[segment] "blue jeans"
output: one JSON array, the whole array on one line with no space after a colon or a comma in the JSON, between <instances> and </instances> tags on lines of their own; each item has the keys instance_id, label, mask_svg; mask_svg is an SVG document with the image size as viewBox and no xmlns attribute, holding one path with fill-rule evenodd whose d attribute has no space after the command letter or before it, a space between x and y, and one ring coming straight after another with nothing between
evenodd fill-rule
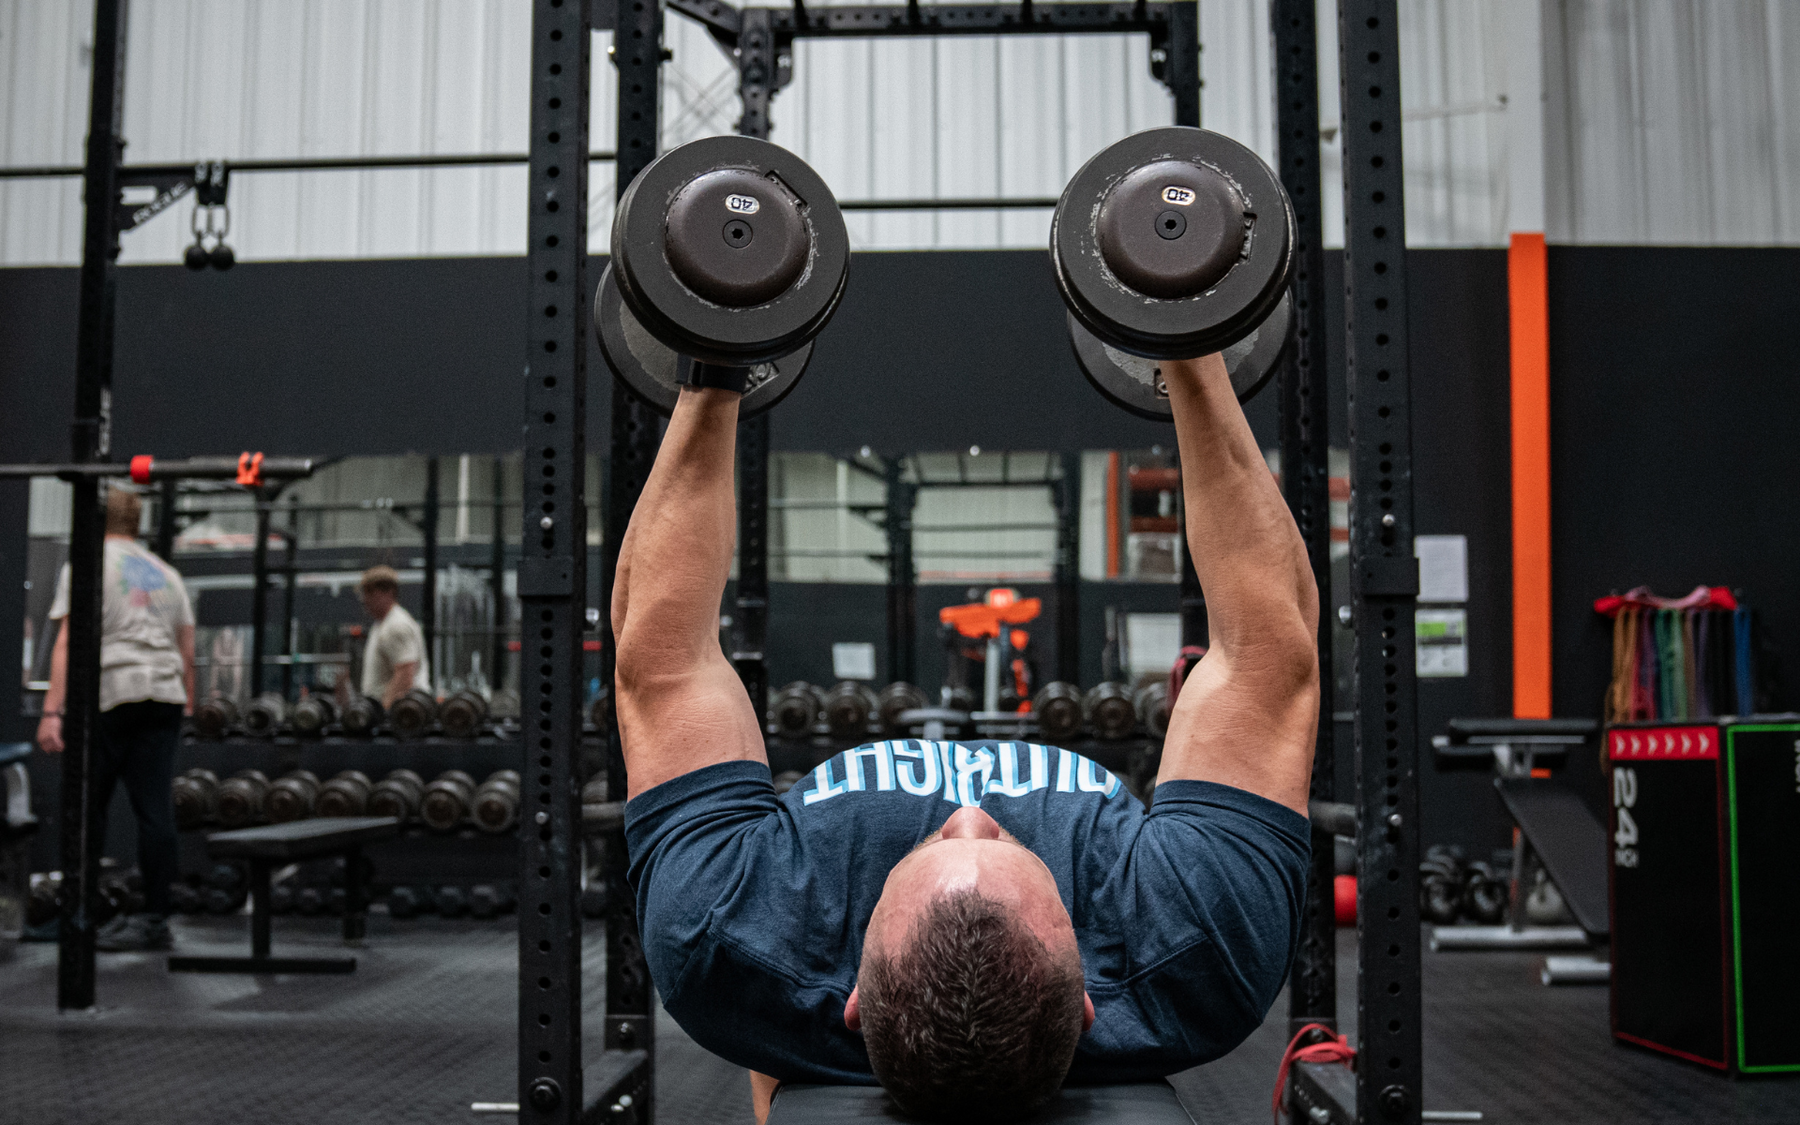
<instances>
[{"instance_id":1,"label":"blue jeans","mask_svg":"<svg viewBox=\"0 0 1800 1125\"><path fill-rule=\"evenodd\" d=\"M102 713L91 763L91 797L99 832L98 849L104 854L107 813L116 783L123 782L138 825L137 856L143 880L146 912L166 916L171 913L171 887L178 876L177 834L170 791L184 708L179 704L151 701L124 703Z\"/></svg>"}]
</instances>

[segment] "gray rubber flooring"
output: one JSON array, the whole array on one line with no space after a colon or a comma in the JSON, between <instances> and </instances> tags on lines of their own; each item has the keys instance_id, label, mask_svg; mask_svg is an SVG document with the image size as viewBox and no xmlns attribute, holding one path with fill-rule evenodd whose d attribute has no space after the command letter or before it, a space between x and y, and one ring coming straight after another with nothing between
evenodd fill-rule
<instances>
[{"instance_id":1,"label":"gray rubber flooring","mask_svg":"<svg viewBox=\"0 0 1800 1125\"><path fill-rule=\"evenodd\" d=\"M128 1119L136 1125L225 1123L506 1122L470 1114L472 1101L512 1101L514 1094L514 936L509 922L392 921L377 913L355 976L260 978L167 973L160 955L102 955L97 1010L60 1016L54 1009L55 946L0 944L0 1125L80 1125ZM1545 988L1537 982L1538 958L1524 953L1426 955L1426 1109L1482 1110L1485 1122L1510 1124L1727 1122L1766 1125L1800 1121L1800 1080L1726 1080L1706 1070L1610 1042L1605 988ZM750 1122L744 1073L699 1049L666 1019L659 1024L658 1117L662 1125ZM1205 1122L1268 1122L1270 1088L1285 1036L1285 999L1259 1031L1228 1057L1174 1079ZM241 953L247 944L246 918L178 922L178 942L185 953ZM276 952L341 951L332 919L287 917L276 920ZM1342 1011L1354 1013L1351 946L1340 949ZM589 938L586 979L602 982L600 941ZM597 989L587 1006L597 1020Z\"/></svg>"}]
</instances>

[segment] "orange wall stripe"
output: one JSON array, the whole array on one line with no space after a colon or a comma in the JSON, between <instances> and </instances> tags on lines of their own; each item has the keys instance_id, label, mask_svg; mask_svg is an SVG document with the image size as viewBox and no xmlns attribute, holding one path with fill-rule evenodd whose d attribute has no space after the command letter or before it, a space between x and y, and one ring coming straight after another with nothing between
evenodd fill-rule
<instances>
[{"instance_id":1,"label":"orange wall stripe","mask_svg":"<svg viewBox=\"0 0 1800 1125\"><path fill-rule=\"evenodd\" d=\"M1546 243L1542 233L1513 233L1508 258L1510 320L1512 496L1514 713L1517 718L1548 718L1552 715L1549 377Z\"/></svg>"}]
</instances>

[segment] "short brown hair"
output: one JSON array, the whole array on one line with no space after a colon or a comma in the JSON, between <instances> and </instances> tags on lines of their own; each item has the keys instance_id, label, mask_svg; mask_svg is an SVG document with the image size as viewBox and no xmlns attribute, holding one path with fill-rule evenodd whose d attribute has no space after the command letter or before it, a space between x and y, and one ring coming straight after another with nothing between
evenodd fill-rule
<instances>
[{"instance_id":1,"label":"short brown hair","mask_svg":"<svg viewBox=\"0 0 1800 1125\"><path fill-rule=\"evenodd\" d=\"M872 955L863 962L858 981L862 1031L874 1074L903 1113L929 1121L1017 1121L1054 1097L1069 1069L1083 1026L1084 988L1078 952L1054 958L1036 935L1009 909L973 891L963 891L934 901L915 925L903 951L895 956Z\"/></svg>"},{"instance_id":2,"label":"short brown hair","mask_svg":"<svg viewBox=\"0 0 1800 1125\"><path fill-rule=\"evenodd\" d=\"M114 483L107 488L105 499L105 530L107 534L137 536L141 523L141 500L137 492L128 486Z\"/></svg>"},{"instance_id":3,"label":"short brown hair","mask_svg":"<svg viewBox=\"0 0 1800 1125\"><path fill-rule=\"evenodd\" d=\"M375 591L384 590L397 594L399 581L397 572L391 567L384 565L378 565L365 570L359 584L359 591L364 594Z\"/></svg>"}]
</instances>

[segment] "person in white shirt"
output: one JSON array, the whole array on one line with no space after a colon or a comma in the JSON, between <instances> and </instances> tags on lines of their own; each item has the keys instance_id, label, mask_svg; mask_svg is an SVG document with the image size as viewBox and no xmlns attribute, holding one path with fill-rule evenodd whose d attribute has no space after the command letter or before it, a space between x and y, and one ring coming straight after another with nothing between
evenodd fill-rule
<instances>
[{"instance_id":1,"label":"person in white shirt","mask_svg":"<svg viewBox=\"0 0 1800 1125\"><path fill-rule=\"evenodd\" d=\"M365 647L361 681L362 694L379 700L385 708L415 689L430 693L429 663L425 650L423 633L415 618L398 603L398 575L390 566L376 566L367 570L361 580L359 591L363 606L375 622L369 632Z\"/></svg>"},{"instance_id":2,"label":"person in white shirt","mask_svg":"<svg viewBox=\"0 0 1800 1125\"><path fill-rule=\"evenodd\" d=\"M183 715L192 713L194 682L194 613L179 573L136 541L142 503L133 491L114 485L106 497L98 723L91 741L90 783L93 813L103 850L108 807L116 784L122 781L138 824L138 863L144 882L145 910L113 919L97 936L97 948L110 952L169 949L170 888L178 875L177 838L170 794ZM52 655L50 683L37 740L45 753L60 754L68 659L68 628L59 629ZM49 617L66 623L70 606L70 568L64 565Z\"/></svg>"}]
</instances>

